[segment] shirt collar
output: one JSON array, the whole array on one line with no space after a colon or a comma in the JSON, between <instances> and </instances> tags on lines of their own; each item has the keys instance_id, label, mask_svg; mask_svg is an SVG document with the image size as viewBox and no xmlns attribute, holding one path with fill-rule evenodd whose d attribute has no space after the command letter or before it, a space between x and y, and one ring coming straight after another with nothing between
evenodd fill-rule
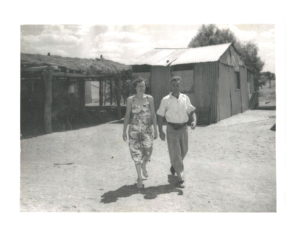
<instances>
[{"instance_id":1,"label":"shirt collar","mask_svg":"<svg viewBox=\"0 0 300 234\"><path fill-rule=\"evenodd\" d=\"M170 92L169 95L172 99L173 98L177 99L176 97L172 95L172 92ZM178 99L180 98L182 94L183 93L179 92Z\"/></svg>"}]
</instances>

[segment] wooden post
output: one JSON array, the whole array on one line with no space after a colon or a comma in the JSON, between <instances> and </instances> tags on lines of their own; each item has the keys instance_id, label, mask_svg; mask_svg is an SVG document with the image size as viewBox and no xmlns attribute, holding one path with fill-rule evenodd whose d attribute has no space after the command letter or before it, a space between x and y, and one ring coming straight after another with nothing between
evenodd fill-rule
<instances>
[{"instance_id":1,"label":"wooden post","mask_svg":"<svg viewBox=\"0 0 300 234\"><path fill-rule=\"evenodd\" d=\"M116 86L116 95L117 109L118 119L121 119L121 107L120 105L121 97L120 93L121 95L121 89L120 84L121 82L120 77L119 75L115 81L116 83L115 82Z\"/></svg>"},{"instance_id":2,"label":"wooden post","mask_svg":"<svg viewBox=\"0 0 300 234\"><path fill-rule=\"evenodd\" d=\"M79 84L79 95L80 105L79 103L80 107L80 110L83 110L85 106L85 79L80 79Z\"/></svg>"},{"instance_id":3,"label":"wooden post","mask_svg":"<svg viewBox=\"0 0 300 234\"><path fill-rule=\"evenodd\" d=\"M99 81L99 106L103 106L103 83L102 85L103 82L100 78Z\"/></svg>"},{"instance_id":4,"label":"wooden post","mask_svg":"<svg viewBox=\"0 0 300 234\"><path fill-rule=\"evenodd\" d=\"M239 78L240 82L239 80L240 84L240 93L241 107L241 113L243 113L243 104L242 91L242 86L241 77L239 74Z\"/></svg>"},{"instance_id":5,"label":"wooden post","mask_svg":"<svg viewBox=\"0 0 300 234\"><path fill-rule=\"evenodd\" d=\"M45 92L44 111L44 128L46 133L51 133L52 131L52 71L50 67L43 75L44 81Z\"/></svg>"},{"instance_id":6,"label":"wooden post","mask_svg":"<svg viewBox=\"0 0 300 234\"><path fill-rule=\"evenodd\" d=\"M110 79L110 104L112 107L112 100L113 90L112 79Z\"/></svg>"}]
</instances>

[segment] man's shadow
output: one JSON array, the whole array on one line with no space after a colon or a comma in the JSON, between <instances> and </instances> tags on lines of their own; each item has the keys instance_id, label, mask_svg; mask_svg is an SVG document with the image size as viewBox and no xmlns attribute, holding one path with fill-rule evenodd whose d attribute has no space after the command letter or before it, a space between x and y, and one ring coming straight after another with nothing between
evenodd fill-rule
<instances>
[{"instance_id":1,"label":"man's shadow","mask_svg":"<svg viewBox=\"0 0 300 234\"><path fill-rule=\"evenodd\" d=\"M165 194L175 192L179 195L183 195L183 191L180 189L176 187L176 181L177 183L176 177L172 175L168 175L168 180L169 184L156 186L148 187L142 189L138 189L136 185L137 184L129 185L125 185L113 191L109 191L105 193L101 196L101 203L110 203L115 202L120 198L129 197L135 194L142 194L144 195L144 199L154 199L160 194Z\"/></svg>"}]
</instances>

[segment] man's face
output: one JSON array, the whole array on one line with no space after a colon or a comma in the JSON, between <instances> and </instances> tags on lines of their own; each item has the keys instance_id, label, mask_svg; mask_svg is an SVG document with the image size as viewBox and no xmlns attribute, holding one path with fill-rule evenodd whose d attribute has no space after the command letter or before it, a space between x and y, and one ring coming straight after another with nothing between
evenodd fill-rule
<instances>
[{"instance_id":1,"label":"man's face","mask_svg":"<svg viewBox=\"0 0 300 234\"><path fill-rule=\"evenodd\" d=\"M180 80L175 80L171 81L171 92L176 93L180 92Z\"/></svg>"}]
</instances>

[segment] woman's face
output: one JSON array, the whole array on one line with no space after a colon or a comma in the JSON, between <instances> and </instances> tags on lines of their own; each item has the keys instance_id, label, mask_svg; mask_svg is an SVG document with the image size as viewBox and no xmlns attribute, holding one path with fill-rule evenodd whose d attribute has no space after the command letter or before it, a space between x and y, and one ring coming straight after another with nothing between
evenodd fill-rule
<instances>
[{"instance_id":1,"label":"woman's face","mask_svg":"<svg viewBox=\"0 0 300 234\"><path fill-rule=\"evenodd\" d=\"M138 83L137 82L136 89L136 93L145 93L145 87L146 89L145 82L143 81Z\"/></svg>"}]
</instances>

